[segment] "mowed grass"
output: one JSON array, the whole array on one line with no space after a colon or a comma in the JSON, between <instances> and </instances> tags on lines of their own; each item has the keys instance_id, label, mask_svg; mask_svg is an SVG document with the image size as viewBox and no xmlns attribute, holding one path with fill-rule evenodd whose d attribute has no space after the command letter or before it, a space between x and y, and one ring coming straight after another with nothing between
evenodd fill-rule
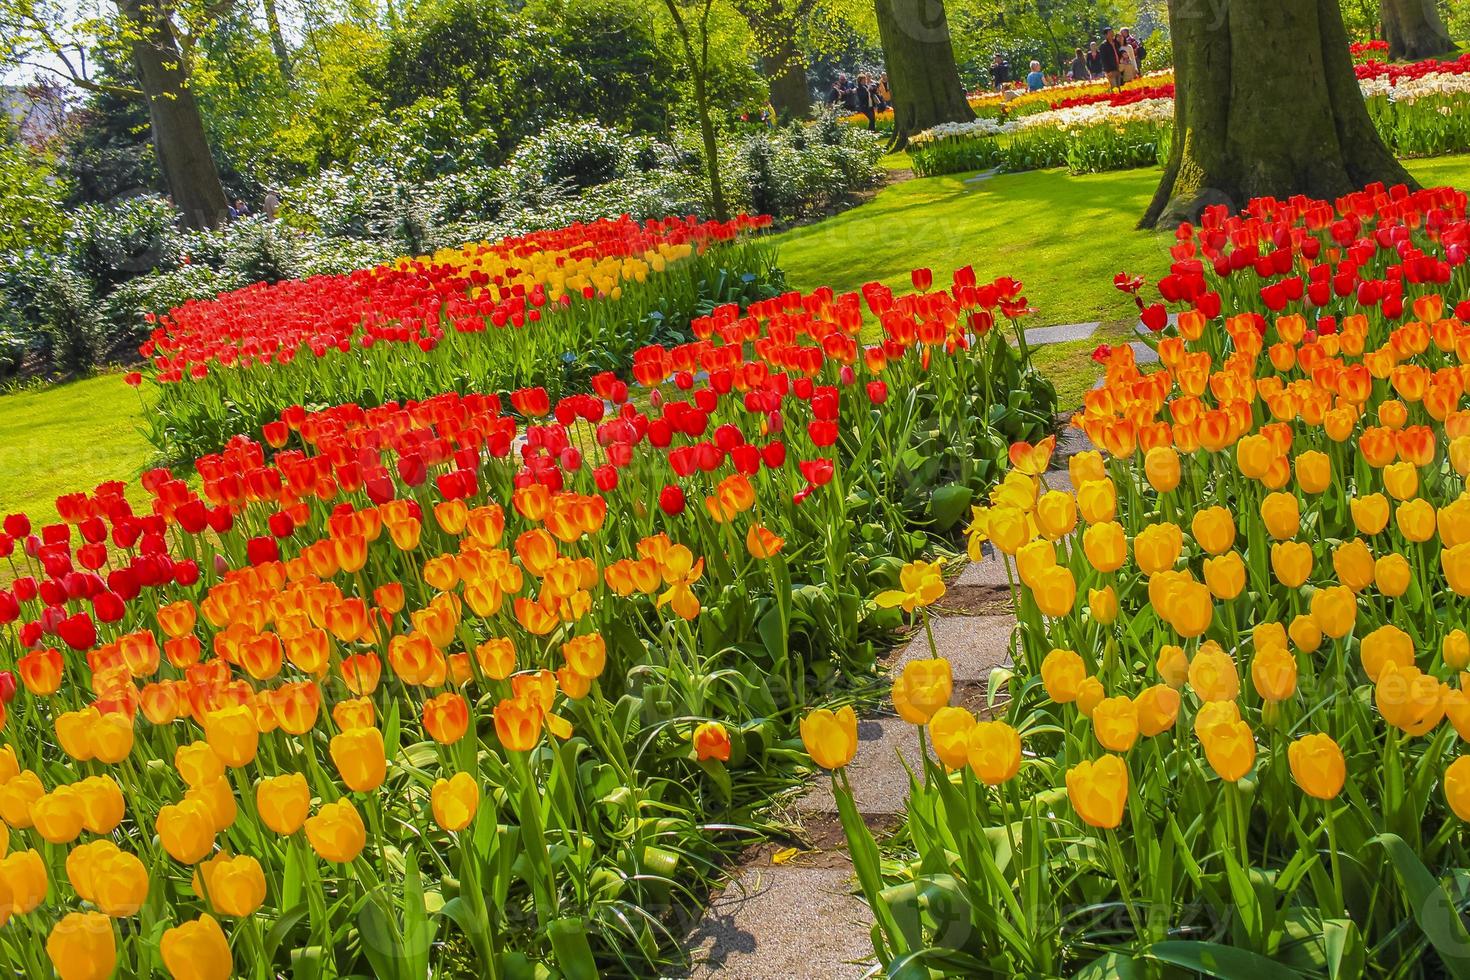
<instances>
[{"instance_id":1,"label":"mowed grass","mask_svg":"<svg viewBox=\"0 0 1470 980\"><path fill-rule=\"evenodd\" d=\"M1099 343L1119 344L1134 340L1135 309L1130 299L1112 286L1113 275L1122 270L1155 280L1167 272L1173 235L1137 230L1135 224L1156 188L1161 171L1151 168L1075 177L1058 170L999 175L974 182L972 174L916 179L886 187L869 203L822 222L780 233L781 263L793 288L808 291L826 283L839 292L856 290L875 280L896 288L910 288L910 269L927 267L933 271L936 284L947 283L952 270L971 264L983 282L1006 274L1022 280L1035 313L1026 326L1099 321L1102 325L1089 340L1034 348L1033 361L1056 384L1062 411L1074 409L1103 372L1090 358ZM1470 190L1470 154L1408 161L1405 166L1425 185L1450 185Z\"/></svg>"},{"instance_id":2,"label":"mowed grass","mask_svg":"<svg viewBox=\"0 0 1470 980\"><path fill-rule=\"evenodd\" d=\"M0 396L0 515L17 512L26 514L36 523L56 521L55 498L61 494L92 489L106 480L134 481L150 457L151 448L138 430L143 410L138 391L126 386L121 374L105 374L93 378ZM135 504L147 496L135 490Z\"/></svg>"},{"instance_id":3,"label":"mowed grass","mask_svg":"<svg viewBox=\"0 0 1470 980\"><path fill-rule=\"evenodd\" d=\"M1153 276L1166 269L1172 236L1133 230L1157 185L1159 170L1146 170L1073 177L1060 170L999 175L976 181L969 174L908 180L885 188L869 203L821 222L780 233L780 262L792 287L805 291L827 284L839 292L856 290L869 280L907 289L912 268L931 267L937 284L947 284L951 271L972 264L981 282L1007 275L1023 280L1030 303L1039 311L1031 325L1115 319L1127 315L1130 300L1112 287L1112 276L1122 270Z\"/></svg>"},{"instance_id":4,"label":"mowed grass","mask_svg":"<svg viewBox=\"0 0 1470 980\"><path fill-rule=\"evenodd\" d=\"M909 180L886 187L870 202L822 222L780 233L781 261L792 287L806 291L828 284L841 293L873 280L907 288L911 268L930 267L941 284L953 270L971 263L982 280L1009 274L1022 280L1036 313L1028 326L1099 320L1104 324L1090 340L1034 349L1036 362L1057 384L1062 409L1075 408L1101 373L1089 358L1096 344L1128 342L1133 319L1130 301L1112 286L1112 276L1121 269L1155 278L1167 270L1170 237L1133 229L1158 181L1158 170L1072 177L1059 170L1007 175L967 183L965 175ZM152 449L138 431L145 410L136 392L125 385L119 373L0 397L0 515L21 511L38 523L56 520L55 497L113 480L132 481L148 464ZM1410 161L1408 167L1424 184L1447 184L1470 189L1470 155ZM907 167L906 154L884 158L891 170ZM135 503L144 496L133 487Z\"/></svg>"}]
</instances>

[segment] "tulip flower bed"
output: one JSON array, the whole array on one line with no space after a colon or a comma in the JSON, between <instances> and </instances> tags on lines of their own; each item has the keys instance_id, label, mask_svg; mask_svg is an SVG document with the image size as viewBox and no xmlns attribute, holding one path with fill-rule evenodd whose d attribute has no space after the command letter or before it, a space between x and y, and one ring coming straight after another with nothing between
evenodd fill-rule
<instances>
[{"instance_id":1,"label":"tulip flower bed","mask_svg":"<svg viewBox=\"0 0 1470 980\"><path fill-rule=\"evenodd\" d=\"M624 366L633 349L666 332L683 332L691 318L720 303L768 297L775 278L773 251L745 234L768 226L769 219L743 216L725 224L673 218L643 224L624 218L473 245L343 275L252 286L208 301L192 301L166 315L140 350L159 389L148 438L167 458L184 461L220 448L231 435L252 432L288 406L353 402L369 405L451 391L500 391L535 385L560 393L600 370Z\"/></svg>"},{"instance_id":2,"label":"tulip flower bed","mask_svg":"<svg viewBox=\"0 0 1470 980\"><path fill-rule=\"evenodd\" d=\"M1167 158L1173 127L1173 81L1162 77L1117 92L1090 89L1050 102L1050 107L1022 115L991 117L983 115L972 122L940 125L914 137L910 151L916 174L930 176L996 167L1014 171L1066 166L1071 173L1089 173L1154 165ZM1470 58L1470 54L1453 61L1430 61L1392 66L1369 60L1354 67L1376 129L1398 156L1411 157L1470 151Z\"/></svg>"},{"instance_id":3,"label":"tulip flower bed","mask_svg":"<svg viewBox=\"0 0 1470 980\"><path fill-rule=\"evenodd\" d=\"M287 410L263 427L273 452L245 434L196 462L197 484L158 469L141 478L150 505L135 512L117 483L57 500L63 523L34 529L18 514L0 522L0 550L18 578L0 593L0 830L0 955L10 972L67 979L166 972L181 979L247 976L648 976L662 971L680 920L770 798L800 781L794 716L812 700L856 696L871 679L874 645L897 620L873 595L900 585L899 566L926 544L922 528L954 525L976 491L994 481L1007 442L1042 436L1055 399L1006 337L1029 309L1018 281L981 284L965 269L942 291L919 269L909 296L872 284L859 295L789 294L695 318L692 343L640 346L631 358L634 384L664 386L633 402L626 379L598 371L584 393L441 394L421 401Z\"/></svg>"},{"instance_id":4,"label":"tulip flower bed","mask_svg":"<svg viewBox=\"0 0 1470 980\"><path fill-rule=\"evenodd\" d=\"M926 969L950 975L1118 975L1465 976L1470 761L1460 744L1470 737L1470 605L1470 413L1464 397L1470 361L1466 260L1470 231L1463 192L1372 188L1336 202L1258 200L1239 218L1212 209L1199 228L1182 227L1161 294L1183 308L1176 327L1159 323L1160 370L1141 374L1128 347L1098 351L1108 375L1074 420L1100 448L1068 460L1075 493L1047 488L1049 444L1012 446L1008 475L973 516L972 557L989 541L1013 578L1018 618L1006 704L987 720L950 705L950 667L942 658L911 664L895 682L892 701L903 718L926 728L930 745L912 791L900 860L883 867L862 823L845 820L860 881L877 917L876 952L891 974ZM855 744L851 716L821 711L802 724L813 759L833 770L841 802Z\"/></svg>"}]
</instances>

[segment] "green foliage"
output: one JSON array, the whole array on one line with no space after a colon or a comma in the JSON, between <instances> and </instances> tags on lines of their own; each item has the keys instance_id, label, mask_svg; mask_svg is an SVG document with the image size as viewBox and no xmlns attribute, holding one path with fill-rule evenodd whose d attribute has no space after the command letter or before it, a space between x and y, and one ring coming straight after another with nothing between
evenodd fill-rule
<instances>
[{"instance_id":1,"label":"green foliage","mask_svg":"<svg viewBox=\"0 0 1470 980\"><path fill-rule=\"evenodd\" d=\"M883 152L883 139L859 128L838 124L829 112L823 112L811 126L796 125L773 131L757 131L726 143L723 149L728 159L724 167L734 206L753 213L765 213L789 219L820 212L849 198L853 191L875 186L882 176L876 162Z\"/></svg>"},{"instance_id":2,"label":"green foliage","mask_svg":"<svg viewBox=\"0 0 1470 980\"><path fill-rule=\"evenodd\" d=\"M382 58L366 75L390 109L405 110L427 97L456 108L461 117L451 138L489 140L504 154L547 123L558 119L591 118L613 125L648 125L657 121L645 107L668 95L663 79L674 77L671 65L656 47L651 29L632 4L595 5L587 3L549 5L554 17L546 26L503 5L462 0L441 0L418 7L412 21L389 37Z\"/></svg>"},{"instance_id":3,"label":"green foliage","mask_svg":"<svg viewBox=\"0 0 1470 980\"><path fill-rule=\"evenodd\" d=\"M6 142L0 133L0 250L16 250L26 248L52 249L58 244L68 222L60 209L67 189L55 178L50 158L19 143Z\"/></svg>"},{"instance_id":4,"label":"green foliage","mask_svg":"<svg viewBox=\"0 0 1470 980\"><path fill-rule=\"evenodd\" d=\"M68 263L103 293L129 278L150 271L166 261L168 239L175 220L175 211L165 199L154 196L131 198L114 206L84 205L73 212L71 227L66 232L63 247Z\"/></svg>"},{"instance_id":5,"label":"green foliage","mask_svg":"<svg viewBox=\"0 0 1470 980\"><path fill-rule=\"evenodd\" d=\"M102 332L96 309L95 298L86 279L64 266L50 266L41 280L37 301L44 314L41 331L47 342L47 352L53 370L73 376L89 373L99 360Z\"/></svg>"}]
</instances>

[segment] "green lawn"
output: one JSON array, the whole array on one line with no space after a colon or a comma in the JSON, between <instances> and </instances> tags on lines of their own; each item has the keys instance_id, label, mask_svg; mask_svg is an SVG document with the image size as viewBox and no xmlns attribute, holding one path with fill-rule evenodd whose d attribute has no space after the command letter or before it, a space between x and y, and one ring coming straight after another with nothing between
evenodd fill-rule
<instances>
[{"instance_id":1,"label":"green lawn","mask_svg":"<svg viewBox=\"0 0 1470 980\"><path fill-rule=\"evenodd\" d=\"M59 494L91 489L107 480L133 480L149 459L150 447L137 429L143 410L138 392L126 386L120 374L108 374L89 379L0 397L0 515L21 511L37 522L56 521L54 501Z\"/></svg>"},{"instance_id":2,"label":"green lawn","mask_svg":"<svg viewBox=\"0 0 1470 980\"><path fill-rule=\"evenodd\" d=\"M972 263L982 280L1010 274L1024 281L1036 314L1030 325L1099 320L1105 325L1088 341L1037 349L1036 362L1057 383L1062 407L1073 408L1100 374L1089 355L1097 343L1130 340L1131 308L1127 298L1112 287L1112 276L1121 269L1155 278L1167 268L1170 238L1133 229L1159 178L1155 169L1119 173L1074 177L1057 170L1000 176L969 184L963 175L904 181L885 188L871 202L824 221L780 234L781 260L793 289L810 290L825 283L840 291L855 290L870 279L906 287L912 267L931 267L940 283L957 267ZM90 489L106 479L133 480L147 463L151 449L137 430L143 409L136 392L126 387L118 373L0 397L0 515L20 510L38 521L55 520L54 499L58 494ZM1425 184L1451 184L1470 189L1470 155L1409 162L1409 169ZM906 155L884 158L890 169L903 170Z\"/></svg>"}]
</instances>

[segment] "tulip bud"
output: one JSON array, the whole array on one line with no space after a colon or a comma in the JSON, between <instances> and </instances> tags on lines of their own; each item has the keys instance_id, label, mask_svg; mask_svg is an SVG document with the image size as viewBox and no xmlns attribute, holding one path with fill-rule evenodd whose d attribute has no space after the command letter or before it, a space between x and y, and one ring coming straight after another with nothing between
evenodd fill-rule
<instances>
[{"instance_id":1,"label":"tulip bud","mask_svg":"<svg viewBox=\"0 0 1470 980\"><path fill-rule=\"evenodd\" d=\"M1119 756L1105 755L1095 761L1084 761L1068 770L1065 777L1069 800L1081 820L1090 826L1105 829L1115 828L1121 824L1128 796L1128 768Z\"/></svg>"},{"instance_id":2,"label":"tulip bud","mask_svg":"<svg viewBox=\"0 0 1470 980\"><path fill-rule=\"evenodd\" d=\"M107 916L97 912L71 912L65 916L52 928L46 943L46 952L61 980L107 980L115 970L117 956L113 928Z\"/></svg>"},{"instance_id":3,"label":"tulip bud","mask_svg":"<svg viewBox=\"0 0 1470 980\"><path fill-rule=\"evenodd\" d=\"M800 730L804 745L813 762L825 769L834 770L848 765L855 754L857 746L857 721L855 713L850 705L834 711L827 709L814 710L801 719Z\"/></svg>"},{"instance_id":4,"label":"tulip bud","mask_svg":"<svg viewBox=\"0 0 1470 980\"><path fill-rule=\"evenodd\" d=\"M234 974L233 961L228 942L217 920L203 912L198 919L165 930L161 939L161 953L166 967L175 980L228 980Z\"/></svg>"},{"instance_id":5,"label":"tulip bud","mask_svg":"<svg viewBox=\"0 0 1470 980\"><path fill-rule=\"evenodd\" d=\"M1293 779L1309 795L1322 800L1333 800L1341 792L1346 776L1346 763L1341 749L1329 735L1313 733L1294 740L1288 747L1288 760Z\"/></svg>"},{"instance_id":6,"label":"tulip bud","mask_svg":"<svg viewBox=\"0 0 1470 980\"><path fill-rule=\"evenodd\" d=\"M477 812L479 801L479 791L474 779L469 773L460 772L448 779L437 779L431 789L431 808L437 825L448 832L458 832L468 827Z\"/></svg>"},{"instance_id":7,"label":"tulip bud","mask_svg":"<svg viewBox=\"0 0 1470 980\"><path fill-rule=\"evenodd\" d=\"M1018 772L1022 759L1022 748L1019 733L1004 721L987 721L974 724L969 730L966 737L966 760L977 777L987 785L998 786L1014 778Z\"/></svg>"}]
</instances>

